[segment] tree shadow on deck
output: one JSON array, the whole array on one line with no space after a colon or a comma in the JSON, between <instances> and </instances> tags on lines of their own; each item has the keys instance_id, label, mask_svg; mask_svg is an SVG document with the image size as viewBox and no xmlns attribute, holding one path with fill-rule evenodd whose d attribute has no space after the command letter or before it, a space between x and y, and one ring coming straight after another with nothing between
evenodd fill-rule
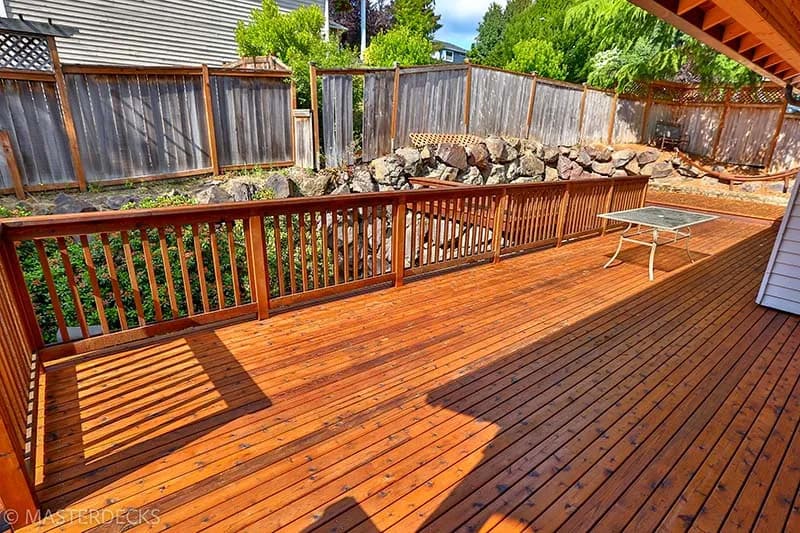
<instances>
[{"instance_id":1,"label":"tree shadow on deck","mask_svg":"<svg viewBox=\"0 0 800 533\"><path fill-rule=\"evenodd\" d=\"M272 403L238 360L212 330L162 342L163 350L153 350L153 345L124 352L124 359L117 359L113 353L88 362L100 371L95 375L83 368L79 376L73 363L54 369L45 386L46 401L58 401L44 410L43 477L39 490L44 509L56 511L99 491L139 468L153 463L241 417L270 407ZM108 381L109 385L100 389L95 384L91 395L85 392L91 381ZM117 497L113 489L105 497L112 500ZM53 486L58 486L58 493L50 492Z\"/></svg>"},{"instance_id":2,"label":"tree shadow on deck","mask_svg":"<svg viewBox=\"0 0 800 533\"><path fill-rule=\"evenodd\" d=\"M631 367L614 380L630 379L629 387L655 372L659 364L676 356L677 342L651 351L646 357L631 348L639 345L609 344L609 332L594 333L593 325L600 319L607 321L619 332L644 320L651 331L641 345L662 338L668 331L691 339L692 328L701 320L713 321L721 318L724 309L712 309L697 317L696 310L726 291L726 286L718 283L720 275L759 277L768 258L775 229L770 227L712 255L693 252L695 259L706 258L680 272L651 284L644 284L637 292L541 339L534 341L428 392L427 403L492 425L488 427L487 443L467 460L463 448L442 449L439 456L417 466L422 475L412 488L432 487L434 492L418 494L406 501L400 491L392 512L395 521L408 512L403 526L408 530L416 528L434 532L456 529L477 515L478 523L471 524L477 531L496 511L513 520L524 520L526 513L516 511L529 504L525 499L536 489L532 486L560 470L539 471L536 467L562 450L559 444L528 463L517 461L531 450L559 439L569 441L582 427L569 427L575 417L586 415L588 428L591 401L580 407L581 396L614 394L614 383L601 383L612 373L618 351L626 350ZM373 495L368 506L349 497L332 503L308 530L343 531L358 525L360 530L371 531L381 527L381 520L370 515L390 502L382 503ZM688 265L684 249L664 246L658 253L657 269L668 272ZM619 256L626 263L636 265L647 282L648 249L630 245ZM517 498L509 502L504 500L510 487L492 479L514 467ZM571 348L544 363L554 344L589 343L580 351ZM441 500L424 506L424 513L414 516L422 502L439 492ZM573 456L566 453L555 460L566 470ZM739 296L756 291L757 282L738 290ZM546 420L560 415L564 419L559 425L545 426ZM593 370L588 365L610 350L610 354ZM687 318L676 325L670 323L677 314ZM710 291L702 298L693 298L701 289ZM741 307L755 306L751 298ZM606 438L600 432L590 438ZM432 473L425 472L428 464L433 467ZM573 416L562 414L574 408ZM657 289L662 297L652 298ZM744 253L748 259L736 261ZM574 376L585 368L585 375ZM471 438L478 429L468 431ZM607 398L610 407L616 402ZM627 392L617 390L622 397Z\"/></svg>"}]
</instances>

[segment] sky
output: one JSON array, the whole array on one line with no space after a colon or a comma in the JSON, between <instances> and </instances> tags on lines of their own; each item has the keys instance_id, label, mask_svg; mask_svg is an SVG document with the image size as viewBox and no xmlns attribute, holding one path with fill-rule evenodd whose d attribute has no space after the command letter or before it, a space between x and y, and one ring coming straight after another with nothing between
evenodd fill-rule
<instances>
[{"instance_id":1,"label":"sky","mask_svg":"<svg viewBox=\"0 0 800 533\"><path fill-rule=\"evenodd\" d=\"M477 32L477 27L492 0L436 0L435 4L437 13L441 16L440 23L442 27L436 34L437 39L453 43L469 50ZM506 0L495 0L499 5L504 5Z\"/></svg>"}]
</instances>

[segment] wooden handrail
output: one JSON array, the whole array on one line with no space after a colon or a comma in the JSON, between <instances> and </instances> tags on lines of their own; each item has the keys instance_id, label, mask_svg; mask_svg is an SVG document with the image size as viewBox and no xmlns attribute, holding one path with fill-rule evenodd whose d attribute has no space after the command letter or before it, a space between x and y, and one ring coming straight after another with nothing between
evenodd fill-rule
<instances>
[{"instance_id":1,"label":"wooden handrail","mask_svg":"<svg viewBox=\"0 0 800 533\"><path fill-rule=\"evenodd\" d=\"M28 254L27 266L38 260L44 283L36 290L48 292L35 300L49 299L53 305L43 308L25 307L33 325L43 361L205 324L240 317L267 318L272 309L386 283L402 285L406 277L484 260L498 261L506 254L563 242L606 229L596 215L605 210L641 206L648 177L617 178L487 186L452 186L445 188L195 206L22 218L0 221L0 243L21 280L19 254ZM31 301L22 281L19 302ZM80 279L92 289L84 295L78 289ZM55 289L67 283L69 291ZM75 317L64 315L73 308Z\"/></svg>"}]
</instances>

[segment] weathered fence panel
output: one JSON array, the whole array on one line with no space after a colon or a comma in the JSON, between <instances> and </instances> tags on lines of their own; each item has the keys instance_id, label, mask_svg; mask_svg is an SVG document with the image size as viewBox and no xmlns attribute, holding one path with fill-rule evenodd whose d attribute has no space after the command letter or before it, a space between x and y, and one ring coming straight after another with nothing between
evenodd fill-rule
<instances>
[{"instance_id":1,"label":"weathered fence panel","mask_svg":"<svg viewBox=\"0 0 800 533\"><path fill-rule=\"evenodd\" d=\"M581 140L585 142L606 142L608 139L608 129L611 117L611 107L613 103L613 96L605 92L587 89L583 111L583 115L581 136Z\"/></svg>"},{"instance_id":2,"label":"weathered fence panel","mask_svg":"<svg viewBox=\"0 0 800 533\"><path fill-rule=\"evenodd\" d=\"M800 116L796 115L787 115L784 120L778 138L773 157L770 171L777 171L800 167L800 126Z\"/></svg>"},{"instance_id":3,"label":"weathered fence panel","mask_svg":"<svg viewBox=\"0 0 800 533\"><path fill-rule=\"evenodd\" d=\"M579 129L580 101L582 97L582 88L563 85L538 80L537 84L530 137L544 144L553 145L570 145L578 143L580 135Z\"/></svg>"},{"instance_id":4,"label":"weathered fence panel","mask_svg":"<svg viewBox=\"0 0 800 533\"><path fill-rule=\"evenodd\" d=\"M491 134L523 138L527 137L527 112L534 83L532 77L473 66L471 77L471 96L469 133L485 136Z\"/></svg>"},{"instance_id":5,"label":"weathered fence panel","mask_svg":"<svg viewBox=\"0 0 800 533\"><path fill-rule=\"evenodd\" d=\"M295 109L293 112L294 123L295 149L294 155L295 165L302 168L313 168L314 164L314 153L313 130L311 115L310 111L306 109Z\"/></svg>"},{"instance_id":6,"label":"weathered fence panel","mask_svg":"<svg viewBox=\"0 0 800 533\"><path fill-rule=\"evenodd\" d=\"M705 156L711 156L715 139L723 109L719 106L690 106L686 107L672 104L657 103L652 105L648 117L647 133L646 137L650 142L654 141L657 122L662 121L679 123L688 139L684 150L690 153Z\"/></svg>"},{"instance_id":7,"label":"weathered fence panel","mask_svg":"<svg viewBox=\"0 0 800 533\"><path fill-rule=\"evenodd\" d=\"M324 116L321 121L323 129L323 140L326 166L333 167L353 163L353 78L349 75L325 75L322 80L323 92L323 106Z\"/></svg>"},{"instance_id":8,"label":"weathered fence panel","mask_svg":"<svg viewBox=\"0 0 800 533\"><path fill-rule=\"evenodd\" d=\"M646 102L622 97L618 97L614 126L612 137L612 142L621 144L628 143L638 143L643 142L643 124Z\"/></svg>"},{"instance_id":9,"label":"weathered fence panel","mask_svg":"<svg viewBox=\"0 0 800 533\"><path fill-rule=\"evenodd\" d=\"M363 128L362 155L363 162L370 161L390 152L392 147L391 130L391 122L394 72L388 71L369 73L364 75Z\"/></svg>"},{"instance_id":10,"label":"weathered fence panel","mask_svg":"<svg viewBox=\"0 0 800 533\"><path fill-rule=\"evenodd\" d=\"M74 183L75 178L71 164L69 148L54 83L41 81L29 81L2 79L0 83L0 130L7 131L16 157L23 183L29 186L49 186ZM5 158L0 157L0 188L7 189L12 187L11 175Z\"/></svg>"},{"instance_id":11,"label":"weathered fence panel","mask_svg":"<svg viewBox=\"0 0 800 533\"><path fill-rule=\"evenodd\" d=\"M764 165L773 136L778 124L778 120L784 108L730 108L720 135L715 158L734 164Z\"/></svg>"},{"instance_id":12,"label":"weathered fence panel","mask_svg":"<svg viewBox=\"0 0 800 533\"><path fill-rule=\"evenodd\" d=\"M214 111L214 119L219 161L222 167L231 166L260 164L265 166L290 164L293 160L292 137L292 90L290 84L279 78L226 76L210 76L211 91Z\"/></svg>"},{"instance_id":13,"label":"weathered fence panel","mask_svg":"<svg viewBox=\"0 0 800 533\"><path fill-rule=\"evenodd\" d=\"M66 80L80 150L87 181L96 182L177 173L210 166L208 140L205 128L205 115L200 77L182 76L67 74Z\"/></svg>"},{"instance_id":14,"label":"weathered fence panel","mask_svg":"<svg viewBox=\"0 0 800 533\"><path fill-rule=\"evenodd\" d=\"M409 134L414 132L437 133L461 133L465 131L464 114L465 100L466 66L455 69L451 67L435 69L402 69L399 80L399 89L396 145L401 146L409 143Z\"/></svg>"}]
</instances>

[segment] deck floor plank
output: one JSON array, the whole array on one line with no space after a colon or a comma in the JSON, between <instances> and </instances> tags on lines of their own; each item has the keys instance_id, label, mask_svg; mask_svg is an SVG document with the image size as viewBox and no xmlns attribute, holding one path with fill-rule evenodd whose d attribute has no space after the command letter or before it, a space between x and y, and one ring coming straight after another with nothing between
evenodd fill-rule
<instances>
[{"instance_id":1,"label":"deck floor plank","mask_svg":"<svg viewBox=\"0 0 800 533\"><path fill-rule=\"evenodd\" d=\"M183 530L452 530L591 529L604 530L701 527L705 531L762 525L791 526L797 522L800 377L799 319L754 305L753 301L776 229L724 218L700 227L691 244L702 260L689 266L681 249L663 248L656 257L657 282L648 283L644 250L625 250L622 264L606 270L600 268L615 246L615 234L410 282L401 288L373 292L273 315L270 319L222 326L114 353L77 357L49 364L42 385L39 432L43 439L37 470L37 489L45 507L53 511L156 511L159 521L134 527L108 519L93 529L110 531L176 528ZM86 531L85 520L46 519L30 527L34 530Z\"/></svg>"}]
</instances>

